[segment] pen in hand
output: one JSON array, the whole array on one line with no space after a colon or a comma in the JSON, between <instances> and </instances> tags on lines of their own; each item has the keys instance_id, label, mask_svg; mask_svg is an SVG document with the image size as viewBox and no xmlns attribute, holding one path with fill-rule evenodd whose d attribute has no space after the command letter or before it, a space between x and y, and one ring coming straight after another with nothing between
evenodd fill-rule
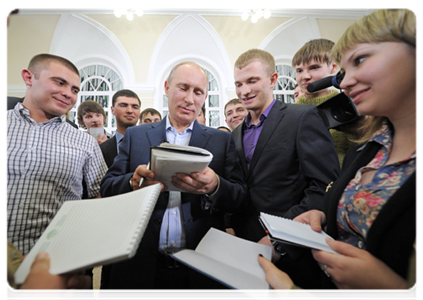
<instances>
[{"instance_id":1,"label":"pen in hand","mask_svg":"<svg viewBox=\"0 0 423 300\"><path fill-rule=\"evenodd\" d=\"M139 185L140 188L143 182L144 178L143 176L140 180ZM150 169L150 161L147 165L147 169Z\"/></svg>"}]
</instances>

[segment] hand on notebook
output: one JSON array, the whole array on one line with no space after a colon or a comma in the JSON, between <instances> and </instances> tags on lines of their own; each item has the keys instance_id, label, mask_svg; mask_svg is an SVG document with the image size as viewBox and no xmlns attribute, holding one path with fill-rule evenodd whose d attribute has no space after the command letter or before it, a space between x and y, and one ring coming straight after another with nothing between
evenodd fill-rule
<instances>
[{"instance_id":1,"label":"hand on notebook","mask_svg":"<svg viewBox=\"0 0 423 300\"><path fill-rule=\"evenodd\" d=\"M294 285L293 282L289 276L284 272L279 269L271 262L265 258L261 256L258 256L258 261L261 266L266 274L266 280L273 289L292 289L293 285Z\"/></svg>"},{"instance_id":2,"label":"hand on notebook","mask_svg":"<svg viewBox=\"0 0 423 300\"><path fill-rule=\"evenodd\" d=\"M211 168L207 167L203 173L191 173L190 175L182 173L178 173L172 177L172 184L176 187L181 189L187 192L195 194L205 194L212 195L216 191L218 184L218 178L215 172Z\"/></svg>"},{"instance_id":3,"label":"hand on notebook","mask_svg":"<svg viewBox=\"0 0 423 300\"><path fill-rule=\"evenodd\" d=\"M302 214L293 219L295 221L307 224L309 224L312 229L317 232L320 232L322 229L322 225L326 222L326 218L324 213L322 211L316 210L312 210L305 212Z\"/></svg>"},{"instance_id":4,"label":"hand on notebook","mask_svg":"<svg viewBox=\"0 0 423 300\"><path fill-rule=\"evenodd\" d=\"M41 252L35 259L32 265L31 270L26 279L24 283L22 284L21 289L87 289L91 288L91 279L88 275L84 275L84 272L80 272L71 274L63 275L53 275L49 273L50 265L50 258L46 252Z\"/></svg>"},{"instance_id":5,"label":"hand on notebook","mask_svg":"<svg viewBox=\"0 0 423 300\"><path fill-rule=\"evenodd\" d=\"M397 274L384 263L365 250L356 247L344 242L327 239L327 244L340 254L330 253L326 251L312 250L313 257L322 267L327 273L338 288L347 289L404 289L408 288L407 283L404 279Z\"/></svg>"},{"instance_id":6,"label":"hand on notebook","mask_svg":"<svg viewBox=\"0 0 423 300\"><path fill-rule=\"evenodd\" d=\"M273 263L274 263L278 262L281 256L277 253L276 252L272 243L267 235L257 242L257 243L265 245L272 247L272 257L271 259Z\"/></svg>"},{"instance_id":7,"label":"hand on notebook","mask_svg":"<svg viewBox=\"0 0 423 300\"><path fill-rule=\"evenodd\" d=\"M136 169L133 175L132 180L132 185L134 190L137 190L144 187L155 184L160 183L162 186L162 191L166 190L167 188L164 184L158 181L154 180L155 176L155 173L147 168L147 165L139 165ZM140 182L141 180L141 184L140 186Z\"/></svg>"}]
</instances>

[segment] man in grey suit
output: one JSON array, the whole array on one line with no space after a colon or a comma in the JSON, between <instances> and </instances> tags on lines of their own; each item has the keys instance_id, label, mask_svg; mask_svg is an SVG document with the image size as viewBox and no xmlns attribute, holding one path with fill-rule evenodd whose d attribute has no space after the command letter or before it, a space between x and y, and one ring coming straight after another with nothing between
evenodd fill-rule
<instances>
[{"instance_id":1,"label":"man in grey suit","mask_svg":"<svg viewBox=\"0 0 423 300\"><path fill-rule=\"evenodd\" d=\"M319 115L315 106L307 105L286 104L280 101L275 100L273 96L273 88L277 82L278 75L275 71L275 61L271 54L263 50L252 49L242 54L237 60L234 71L236 90L238 97L249 112L243 123L234 130L233 134L240 160L243 167L245 179L249 189L249 202L248 209L233 215L233 225L237 236L256 242L268 237L257 219L261 212L292 219L298 215L310 209L323 209L323 197L327 186L338 177L340 170L336 151L330 134ZM286 248L290 257L296 258L300 253L295 248L293 252Z\"/></svg>"},{"instance_id":2,"label":"man in grey suit","mask_svg":"<svg viewBox=\"0 0 423 300\"><path fill-rule=\"evenodd\" d=\"M204 148L213 154L213 158L208 168L202 173L183 174L176 173L171 183L186 192L163 191L160 195L136 255L130 260L112 265L112 270L109 285L110 289L145 289L208 288L207 279L175 261L168 255L181 249L195 249L201 239L211 227L225 231L223 216L225 212L235 212L243 206L247 197L247 190L232 136L225 132L201 125L196 120L199 112L207 97L208 78L204 70L198 65L192 62L184 62L175 66L171 71L165 83L165 92L168 98L169 114L161 121L128 128L116 159L103 179L101 186L101 195L108 196L129 192L140 188L139 183L143 177L142 187L157 183L154 179L154 172L146 168L150 158L150 147L159 145L164 141L175 144Z\"/></svg>"},{"instance_id":3,"label":"man in grey suit","mask_svg":"<svg viewBox=\"0 0 423 300\"><path fill-rule=\"evenodd\" d=\"M136 126L140 115L141 101L136 93L127 89L117 91L113 96L112 101L112 108L111 106L112 113L115 117L117 126L117 130L115 135L100 145L104 158L108 167L112 165L115 157L117 156L120 142L121 142L128 127Z\"/></svg>"}]
</instances>

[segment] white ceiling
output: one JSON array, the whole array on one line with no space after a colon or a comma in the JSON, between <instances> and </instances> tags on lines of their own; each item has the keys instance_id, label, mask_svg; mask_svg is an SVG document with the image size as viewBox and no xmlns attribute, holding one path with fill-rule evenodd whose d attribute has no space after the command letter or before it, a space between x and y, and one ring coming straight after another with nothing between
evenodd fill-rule
<instances>
[{"instance_id":1,"label":"white ceiling","mask_svg":"<svg viewBox=\"0 0 423 300\"><path fill-rule=\"evenodd\" d=\"M377 9L374 8L272 8L272 17L291 17L310 16L318 18L333 19L357 19L362 16L367 15ZM243 9L219 8L143 8L144 14L173 15L178 15L186 13L203 15L226 16L241 16ZM113 8L20 8L18 13L22 15L45 14L54 14L77 13L86 15L95 14L113 14Z\"/></svg>"}]
</instances>

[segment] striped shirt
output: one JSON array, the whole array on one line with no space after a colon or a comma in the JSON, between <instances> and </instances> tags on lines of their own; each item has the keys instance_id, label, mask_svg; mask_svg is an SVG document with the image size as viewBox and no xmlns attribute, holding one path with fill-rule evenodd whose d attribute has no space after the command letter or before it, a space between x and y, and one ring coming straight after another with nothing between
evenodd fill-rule
<instances>
[{"instance_id":1,"label":"striped shirt","mask_svg":"<svg viewBox=\"0 0 423 300\"><path fill-rule=\"evenodd\" d=\"M65 116L56 117L46 122L37 123L31 118L28 110L18 103L13 110L7 111L7 168L8 172L7 185L8 202L7 206L8 240L16 246L23 255L27 254L45 229L63 203L68 200L80 200L83 192L82 182L84 177L86 182L88 197L95 197L99 195L100 183L107 170L101 151L96 140L89 135L69 125L65 120Z\"/></svg>"}]
</instances>

